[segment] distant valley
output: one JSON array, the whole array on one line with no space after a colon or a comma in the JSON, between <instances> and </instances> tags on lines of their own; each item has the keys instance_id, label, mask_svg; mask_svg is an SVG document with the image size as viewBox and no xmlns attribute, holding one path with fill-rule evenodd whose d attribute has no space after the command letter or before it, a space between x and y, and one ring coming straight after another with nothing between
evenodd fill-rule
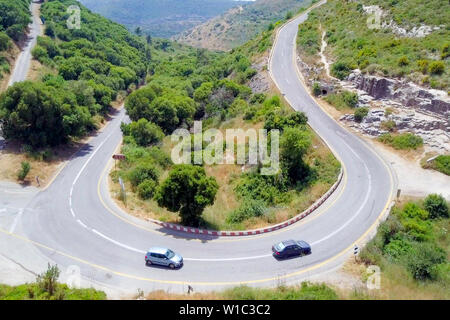
<instances>
[{"instance_id":1,"label":"distant valley","mask_svg":"<svg viewBox=\"0 0 450 320\"><path fill-rule=\"evenodd\" d=\"M285 18L288 14L292 15L298 12L302 8L309 6L314 1L308 0L259 0L252 2L248 2L244 5L233 8L224 13L173 38L180 42L197 47L201 47L213 50L220 50L224 51L229 50L245 43L270 26L270 24Z\"/></svg>"},{"instance_id":2,"label":"distant valley","mask_svg":"<svg viewBox=\"0 0 450 320\"><path fill-rule=\"evenodd\" d=\"M81 0L80 2L93 11L124 25L130 30L134 31L136 27L140 27L144 33L154 36L168 38L201 24L214 17L222 14L233 7L248 3L253 1L217 0Z\"/></svg>"}]
</instances>

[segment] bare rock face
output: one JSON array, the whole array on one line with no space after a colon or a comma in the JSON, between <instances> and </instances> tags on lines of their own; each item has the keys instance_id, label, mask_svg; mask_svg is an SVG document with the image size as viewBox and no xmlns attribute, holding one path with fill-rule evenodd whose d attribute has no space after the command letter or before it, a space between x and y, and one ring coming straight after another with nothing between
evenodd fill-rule
<instances>
[{"instance_id":1,"label":"bare rock face","mask_svg":"<svg viewBox=\"0 0 450 320\"><path fill-rule=\"evenodd\" d=\"M442 91L427 89L422 88L409 82L362 74L359 70L356 70L350 74L347 80L357 89L365 92L369 95L376 99L389 99L407 107L429 112L447 119L450 114L450 100L447 94Z\"/></svg>"},{"instance_id":2,"label":"bare rock face","mask_svg":"<svg viewBox=\"0 0 450 320\"><path fill-rule=\"evenodd\" d=\"M251 79L248 84L254 93L262 93L266 92L270 89L271 81L268 71L263 68L268 65L268 58L264 57L261 61L256 63L252 65L252 68L256 70L258 72Z\"/></svg>"},{"instance_id":3,"label":"bare rock face","mask_svg":"<svg viewBox=\"0 0 450 320\"><path fill-rule=\"evenodd\" d=\"M411 132L421 137L426 145L434 151L446 153L450 152L450 135L447 121L421 113L407 110L396 109L397 113L388 115L386 113L386 108L390 105L383 105L383 108L374 108L370 109L368 115L359 123L355 122L354 114L345 114L339 120L345 122L351 127L369 136L376 137L389 132L381 125L387 121L391 121L396 124L393 129L399 133L404 132Z\"/></svg>"},{"instance_id":4,"label":"bare rock face","mask_svg":"<svg viewBox=\"0 0 450 320\"><path fill-rule=\"evenodd\" d=\"M348 80L358 89L364 91L369 95L376 99L389 98L391 97L391 89L393 86L393 81L388 79L379 77L365 76L360 73L356 73L356 72L349 75Z\"/></svg>"}]
</instances>

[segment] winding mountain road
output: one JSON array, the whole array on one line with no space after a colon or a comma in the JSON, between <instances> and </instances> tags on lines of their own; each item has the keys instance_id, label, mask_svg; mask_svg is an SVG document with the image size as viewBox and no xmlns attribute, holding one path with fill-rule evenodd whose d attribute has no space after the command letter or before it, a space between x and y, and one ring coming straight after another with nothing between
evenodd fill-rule
<instances>
[{"instance_id":1,"label":"winding mountain road","mask_svg":"<svg viewBox=\"0 0 450 320\"><path fill-rule=\"evenodd\" d=\"M104 286L134 291L138 288L145 290L165 289L173 292L185 290L188 283L198 291L217 289L241 284L271 286L282 283L291 283L337 268L352 254L354 245L361 245L385 213L392 199L395 181L390 169L379 156L361 140L348 132L327 115L310 96L298 77L295 65L295 41L298 25L307 18L305 13L285 25L279 32L270 63L270 71L279 88L295 110L302 111L308 115L310 126L327 142L344 166L344 178L336 192L315 212L303 220L284 229L261 235L241 237L217 237L179 233L130 216L118 208L110 198L107 183L108 169L111 165L111 156L121 140L120 124L126 117L123 109L114 116L109 125L76 154L47 189L33 196L24 210L12 220L9 226L0 225L0 235L12 241L25 243L37 250L20 261L28 268L33 269L33 259L42 259L56 263L63 269L73 265L79 266L83 278ZM185 265L178 270L144 266L144 253L150 246L163 246L171 248L185 256ZM273 243L290 238L307 240L312 246L312 254L301 258L278 261L271 256L271 247Z\"/></svg>"}]
</instances>

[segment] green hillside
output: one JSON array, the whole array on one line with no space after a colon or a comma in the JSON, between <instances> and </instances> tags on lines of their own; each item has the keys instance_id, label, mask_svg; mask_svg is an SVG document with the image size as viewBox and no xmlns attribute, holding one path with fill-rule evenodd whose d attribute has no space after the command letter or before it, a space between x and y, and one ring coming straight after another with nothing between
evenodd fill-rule
<instances>
[{"instance_id":1,"label":"green hillside","mask_svg":"<svg viewBox=\"0 0 450 320\"><path fill-rule=\"evenodd\" d=\"M0 76L0 80L2 79L5 73L9 73L11 70L11 61L7 61L8 53L12 46L12 41L17 42L23 39L26 28L30 22L31 12L30 14L29 8L30 0L0 0Z\"/></svg>"},{"instance_id":2,"label":"green hillside","mask_svg":"<svg viewBox=\"0 0 450 320\"><path fill-rule=\"evenodd\" d=\"M324 5L314 10L310 15L307 22L299 27L298 45L300 53L305 57L317 57L320 50L321 31L326 31L325 40L328 44L328 50L334 63L331 68L332 74L341 79L347 76L350 70L358 68L367 73L392 77L405 78L419 84L448 91L450 87L449 51L450 39L449 23L450 19L450 3L445 0L405 0L401 1L383 0L367 0L355 1L331 0ZM385 27L370 29L367 21L369 14L365 12L364 6L377 5L384 11L380 22L387 24L391 23L390 27ZM426 32L423 37L418 36L417 28L430 28L430 33ZM404 35L399 31L404 28Z\"/></svg>"},{"instance_id":3,"label":"green hillside","mask_svg":"<svg viewBox=\"0 0 450 320\"><path fill-rule=\"evenodd\" d=\"M126 28L96 14L91 13L88 9L81 7L81 29L67 29L67 9L70 5L79 3L73 0L46 1L41 8L41 14L45 21L45 37L38 37L38 43L32 52L34 58L38 60L51 71L38 82L27 81L15 84L0 96L0 123L5 139L15 140L25 145L27 149L32 149L53 146L66 143L73 138L83 137L90 131L96 128L102 117L108 112L112 102L119 96L124 96L146 78L150 54L150 50L145 40L129 33Z\"/></svg>"}]
</instances>

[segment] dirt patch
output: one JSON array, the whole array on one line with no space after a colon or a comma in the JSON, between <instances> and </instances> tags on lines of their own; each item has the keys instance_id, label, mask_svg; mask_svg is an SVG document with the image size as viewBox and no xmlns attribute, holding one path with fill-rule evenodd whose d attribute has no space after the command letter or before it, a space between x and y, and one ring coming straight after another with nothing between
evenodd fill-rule
<instances>
[{"instance_id":1,"label":"dirt patch","mask_svg":"<svg viewBox=\"0 0 450 320\"><path fill-rule=\"evenodd\" d=\"M48 74L57 75L58 71L47 66L43 65L38 61L34 59L31 60L30 68L27 74L27 80L34 81L38 81L42 79L44 75Z\"/></svg>"}]
</instances>

